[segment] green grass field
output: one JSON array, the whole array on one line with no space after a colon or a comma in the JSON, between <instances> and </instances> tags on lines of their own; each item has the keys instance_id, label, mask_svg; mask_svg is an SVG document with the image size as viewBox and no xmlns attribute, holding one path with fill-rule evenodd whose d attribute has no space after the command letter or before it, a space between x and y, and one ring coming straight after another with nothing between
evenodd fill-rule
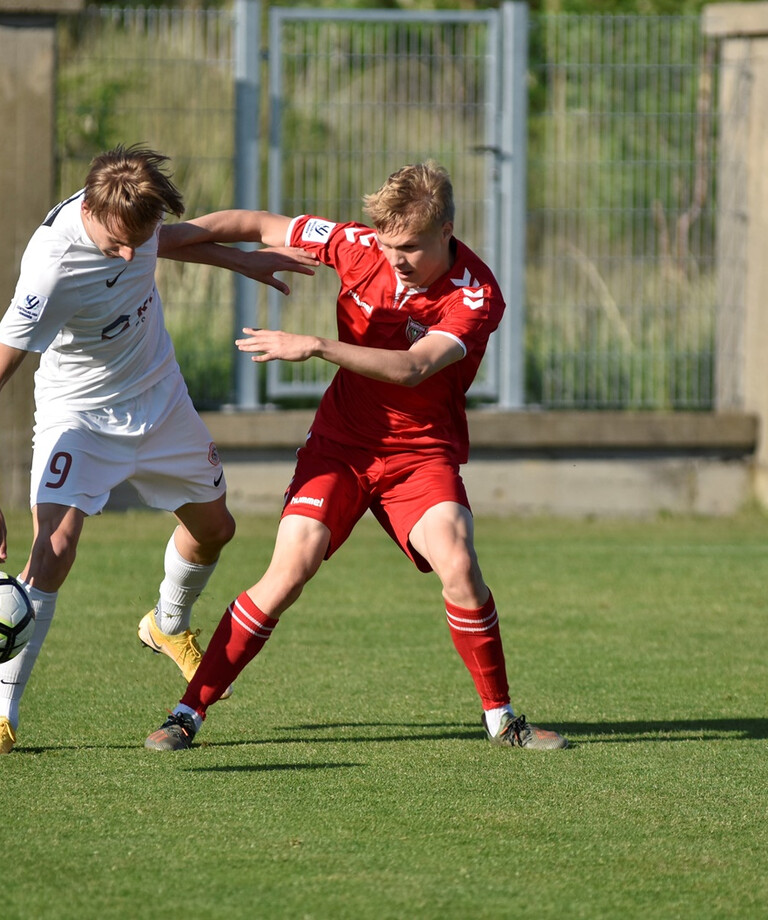
<instances>
[{"instance_id":1,"label":"green grass field","mask_svg":"<svg viewBox=\"0 0 768 920\"><path fill-rule=\"evenodd\" d=\"M140 616L153 604L171 520L162 514L113 512L88 522L73 575L61 592L56 619L24 701L17 750L0 761L4 797L2 920L144 918L377 918L751 918L765 916L768 892L768 721L766 710L768 520L757 512L726 520L661 519L653 522L480 520L477 538L483 569L499 604L515 709L571 738L572 750L547 754L493 749L482 737L475 694L449 639L435 577L419 575L368 519L307 589L259 658L240 676L233 699L215 705L193 751L166 755L143 750L143 740L181 695L181 680L171 663L141 648L134 632ZM207 639L232 595L253 582L269 560L274 521L241 515L238 530L195 614ZM30 530L27 516L12 514L9 571L17 573L26 554Z\"/></svg>"}]
</instances>

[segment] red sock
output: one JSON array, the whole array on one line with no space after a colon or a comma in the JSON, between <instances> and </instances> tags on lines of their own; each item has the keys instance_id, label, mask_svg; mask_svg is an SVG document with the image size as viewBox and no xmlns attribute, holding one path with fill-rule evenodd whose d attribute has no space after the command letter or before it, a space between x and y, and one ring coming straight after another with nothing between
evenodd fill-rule
<instances>
[{"instance_id":1,"label":"red sock","mask_svg":"<svg viewBox=\"0 0 768 920\"><path fill-rule=\"evenodd\" d=\"M494 596L490 595L486 603L479 609L467 610L446 602L446 611L450 633L455 647L470 673L485 710L507 705L510 701L504 656Z\"/></svg>"},{"instance_id":2,"label":"red sock","mask_svg":"<svg viewBox=\"0 0 768 920\"><path fill-rule=\"evenodd\" d=\"M221 695L248 663L255 657L270 636L278 621L265 615L253 602L244 591L230 604L216 629L200 664L181 701L185 705L194 709L204 718L208 707L219 699Z\"/></svg>"}]
</instances>

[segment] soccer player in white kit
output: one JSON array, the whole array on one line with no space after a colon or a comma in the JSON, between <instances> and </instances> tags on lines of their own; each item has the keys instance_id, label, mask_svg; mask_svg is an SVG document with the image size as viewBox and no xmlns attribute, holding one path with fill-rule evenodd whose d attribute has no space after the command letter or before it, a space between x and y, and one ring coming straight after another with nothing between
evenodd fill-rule
<instances>
[{"instance_id":1,"label":"soccer player in white kit","mask_svg":"<svg viewBox=\"0 0 768 920\"><path fill-rule=\"evenodd\" d=\"M139 637L145 645L173 659L189 681L203 654L190 627L191 607L208 582L224 545L233 537L236 525L226 505L226 483L216 446L190 400L164 321L155 275L157 257L210 264L240 272L287 293L289 288L273 274L284 269L310 274L315 260L295 248L248 252L218 244L232 242L233 212L224 211L165 226L165 214L183 215L183 199L165 169L168 158L145 147L120 147L95 157L83 189L54 208L33 235L24 254L15 294L0 324L0 390L30 351L42 353L35 379L35 418L31 489L34 536L29 558L19 578L28 592L37 619L34 637L17 657L0 666L0 753L9 753L15 744L21 697L53 617L58 592L71 569L85 518L103 510L113 487L130 480L147 506L174 512L178 523L167 545L158 603L139 622ZM5 521L0 511L0 563L7 558Z\"/></svg>"}]
</instances>

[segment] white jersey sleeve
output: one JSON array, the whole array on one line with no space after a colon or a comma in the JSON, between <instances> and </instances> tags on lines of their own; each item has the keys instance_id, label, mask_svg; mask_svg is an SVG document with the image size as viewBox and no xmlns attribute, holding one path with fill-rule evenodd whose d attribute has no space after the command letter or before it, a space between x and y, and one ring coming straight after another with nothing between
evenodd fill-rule
<instances>
[{"instance_id":1,"label":"white jersey sleeve","mask_svg":"<svg viewBox=\"0 0 768 920\"><path fill-rule=\"evenodd\" d=\"M82 191L55 208L32 237L22 259L19 280L11 303L0 324L0 342L16 348L42 353L35 389L38 411L54 414L60 409L86 411L139 395L171 372L179 373L169 336L165 328L161 301L155 283L159 228L147 242L136 248L132 261L105 256L87 235L81 217Z\"/></svg>"},{"instance_id":2,"label":"white jersey sleeve","mask_svg":"<svg viewBox=\"0 0 768 920\"><path fill-rule=\"evenodd\" d=\"M0 323L0 342L26 351L43 352L54 340L59 332L83 306L77 286L69 282L66 271L60 270L65 245L46 227L41 227L36 231L22 259L20 274L14 295L8 310Z\"/></svg>"}]
</instances>

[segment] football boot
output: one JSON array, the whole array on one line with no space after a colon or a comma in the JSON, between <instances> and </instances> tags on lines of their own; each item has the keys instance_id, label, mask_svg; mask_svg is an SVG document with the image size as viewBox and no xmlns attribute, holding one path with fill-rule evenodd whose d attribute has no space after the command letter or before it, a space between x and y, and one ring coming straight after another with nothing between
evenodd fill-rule
<instances>
[{"instance_id":1,"label":"football boot","mask_svg":"<svg viewBox=\"0 0 768 920\"><path fill-rule=\"evenodd\" d=\"M148 749L162 751L176 751L190 748L196 732L194 719L187 713L170 713L168 718L162 726L146 738L144 746Z\"/></svg>"},{"instance_id":2,"label":"football boot","mask_svg":"<svg viewBox=\"0 0 768 920\"><path fill-rule=\"evenodd\" d=\"M510 713L503 713L499 730L495 735L491 735L486 724L485 714L483 714L482 723L489 741L493 744L501 746L518 747L530 750L554 750L567 748L569 744L566 738L554 731L544 729L528 723L525 715L515 716Z\"/></svg>"},{"instance_id":3,"label":"football boot","mask_svg":"<svg viewBox=\"0 0 768 920\"><path fill-rule=\"evenodd\" d=\"M138 636L143 645L155 652L164 654L176 663L187 682L191 681L202 659L203 652L197 640L200 631L192 632L188 629L176 635L165 634L158 628L155 618L155 607L141 619L138 629ZM219 699L227 699L232 695L233 689L231 684L224 692Z\"/></svg>"},{"instance_id":4,"label":"football boot","mask_svg":"<svg viewBox=\"0 0 768 920\"><path fill-rule=\"evenodd\" d=\"M0 754L7 754L11 752L16 742L16 735L12 725L7 717L0 717Z\"/></svg>"}]
</instances>

